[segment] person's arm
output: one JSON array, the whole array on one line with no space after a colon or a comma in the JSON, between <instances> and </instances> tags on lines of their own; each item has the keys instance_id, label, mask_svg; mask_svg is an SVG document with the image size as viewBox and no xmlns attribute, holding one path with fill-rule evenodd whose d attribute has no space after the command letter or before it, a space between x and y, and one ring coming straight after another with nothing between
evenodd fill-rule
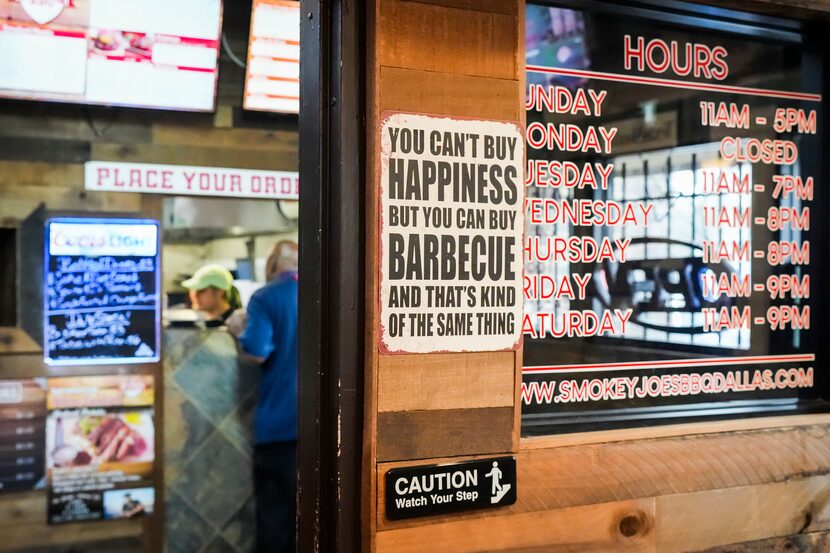
<instances>
[{"instance_id":1,"label":"person's arm","mask_svg":"<svg viewBox=\"0 0 830 553\"><path fill-rule=\"evenodd\" d=\"M251 362L257 364L264 362L274 349L273 341L274 331L273 324L261 300L256 296L251 298L248 306L245 326L238 340L239 349L242 357Z\"/></svg>"}]
</instances>

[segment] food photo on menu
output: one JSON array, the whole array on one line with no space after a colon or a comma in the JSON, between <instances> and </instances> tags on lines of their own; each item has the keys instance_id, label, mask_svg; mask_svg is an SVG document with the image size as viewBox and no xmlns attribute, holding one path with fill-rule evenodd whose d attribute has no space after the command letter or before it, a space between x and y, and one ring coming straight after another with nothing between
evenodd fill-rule
<instances>
[{"instance_id":1,"label":"food photo on menu","mask_svg":"<svg viewBox=\"0 0 830 553\"><path fill-rule=\"evenodd\" d=\"M155 435L153 401L155 388L152 375L107 375L99 376L50 378L47 399L48 417L46 423L46 466L49 485L49 524L143 516L152 512L153 499L145 492L133 494L128 490L142 490L151 484L155 455ZM114 512L112 493L118 495L119 509Z\"/></svg>"},{"instance_id":2,"label":"food photo on menu","mask_svg":"<svg viewBox=\"0 0 830 553\"><path fill-rule=\"evenodd\" d=\"M104 29L98 30L90 29L90 41L89 50L91 55L100 55L111 59L141 61L152 61L153 36L148 34L133 32L124 32L116 30Z\"/></svg>"},{"instance_id":3,"label":"food photo on menu","mask_svg":"<svg viewBox=\"0 0 830 553\"><path fill-rule=\"evenodd\" d=\"M152 413L149 409L121 412L116 412L106 409L78 409L74 410L59 410L51 412L47 421L47 468L54 474L55 469L94 468L99 471L115 470L119 469L129 473L142 472L140 465L146 463L148 470L154 458L154 430Z\"/></svg>"}]
</instances>

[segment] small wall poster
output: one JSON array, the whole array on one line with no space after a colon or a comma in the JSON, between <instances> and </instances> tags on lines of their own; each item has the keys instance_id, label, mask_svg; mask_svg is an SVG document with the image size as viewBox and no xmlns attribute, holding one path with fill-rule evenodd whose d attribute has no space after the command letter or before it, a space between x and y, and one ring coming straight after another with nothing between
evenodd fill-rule
<instances>
[{"instance_id":1,"label":"small wall poster","mask_svg":"<svg viewBox=\"0 0 830 553\"><path fill-rule=\"evenodd\" d=\"M524 224L523 137L521 126L512 123L397 113L386 114L381 122L380 191L380 349L386 353L414 353L511 350L518 348L521 338L523 300L522 287L522 241Z\"/></svg>"}]
</instances>

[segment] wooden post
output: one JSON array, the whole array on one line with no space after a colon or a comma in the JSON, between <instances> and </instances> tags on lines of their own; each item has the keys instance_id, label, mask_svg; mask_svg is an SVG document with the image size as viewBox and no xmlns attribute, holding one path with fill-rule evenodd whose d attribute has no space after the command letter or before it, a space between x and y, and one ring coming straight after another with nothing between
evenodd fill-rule
<instances>
[{"instance_id":1,"label":"wooden post","mask_svg":"<svg viewBox=\"0 0 830 553\"><path fill-rule=\"evenodd\" d=\"M378 308L377 247L379 223L378 204L379 181L375 169L378 164L380 117L384 111L401 111L433 115L498 120L523 124L524 114L520 100L524 73L523 55L524 2L450 0L422 2L376 0L370 9L367 26L368 44L367 59L367 287L363 517L364 551L396 551L398 547L375 535L389 528L381 513L382 474L397 463L418 464L449 458L511 453L518 451L519 419L517 384L520 380L521 351L412 355L384 355L377 348ZM417 538L411 547L424 547L424 542Z\"/></svg>"}]
</instances>

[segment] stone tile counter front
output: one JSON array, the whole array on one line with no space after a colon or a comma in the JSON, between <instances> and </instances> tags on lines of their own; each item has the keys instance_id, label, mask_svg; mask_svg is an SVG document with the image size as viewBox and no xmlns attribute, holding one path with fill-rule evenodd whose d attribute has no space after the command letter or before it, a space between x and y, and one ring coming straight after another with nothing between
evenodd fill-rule
<instances>
[{"instance_id":1,"label":"stone tile counter front","mask_svg":"<svg viewBox=\"0 0 830 553\"><path fill-rule=\"evenodd\" d=\"M252 447L252 425L259 368L239 361L232 336L222 329L210 330L180 328L164 330L164 452L165 543L167 553L187 553L197 551L215 551L238 553L253 551L255 531Z\"/></svg>"}]
</instances>

